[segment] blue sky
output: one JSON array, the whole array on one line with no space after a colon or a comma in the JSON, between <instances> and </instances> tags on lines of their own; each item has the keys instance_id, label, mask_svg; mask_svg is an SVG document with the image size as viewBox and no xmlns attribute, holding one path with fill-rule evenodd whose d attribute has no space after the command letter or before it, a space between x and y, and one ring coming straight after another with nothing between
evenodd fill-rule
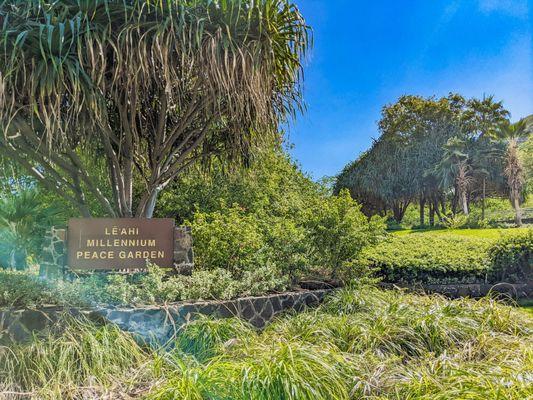
<instances>
[{"instance_id":1,"label":"blue sky","mask_svg":"<svg viewBox=\"0 0 533 400\"><path fill-rule=\"evenodd\" d=\"M451 91L460 93L467 97L480 97L492 94L510 110L513 121L533 113L533 53L532 24L533 2L526 0L474 0L452 1L430 0L294 0L314 32L314 46L306 62L305 73L305 99L308 109L288 127L288 141L294 145L290 152L306 172L316 179L337 174L346 163L354 159L371 144L372 138L378 136L376 125L383 105L394 101L403 94L435 95L442 96Z\"/></svg>"}]
</instances>

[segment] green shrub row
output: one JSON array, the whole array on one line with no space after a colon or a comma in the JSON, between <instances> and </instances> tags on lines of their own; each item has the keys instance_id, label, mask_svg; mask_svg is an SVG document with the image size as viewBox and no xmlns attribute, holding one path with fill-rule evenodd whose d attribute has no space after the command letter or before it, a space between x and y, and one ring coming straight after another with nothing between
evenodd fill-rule
<instances>
[{"instance_id":1,"label":"green shrub row","mask_svg":"<svg viewBox=\"0 0 533 400\"><path fill-rule=\"evenodd\" d=\"M371 269L385 281L401 283L465 283L486 282L491 283L503 281L519 282L531 275L532 261L532 230L528 232L515 234L506 234L497 240L448 234L414 233L402 236L392 235L385 241L373 247L363 250L358 262L362 268Z\"/></svg>"},{"instance_id":2,"label":"green shrub row","mask_svg":"<svg viewBox=\"0 0 533 400\"><path fill-rule=\"evenodd\" d=\"M502 281L507 280L516 281L533 280L533 229L530 229L528 232L516 235L507 236L497 241L489 250L489 255L491 262L491 279L497 281Z\"/></svg>"}]
</instances>

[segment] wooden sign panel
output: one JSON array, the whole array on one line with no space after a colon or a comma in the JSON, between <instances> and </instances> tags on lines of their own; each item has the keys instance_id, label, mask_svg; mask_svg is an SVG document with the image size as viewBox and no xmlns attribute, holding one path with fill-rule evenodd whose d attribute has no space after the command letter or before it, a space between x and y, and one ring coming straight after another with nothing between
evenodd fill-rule
<instances>
[{"instance_id":1,"label":"wooden sign panel","mask_svg":"<svg viewBox=\"0 0 533 400\"><path fill-rule=\"evenodd\" d=\"M134 269L145 268L147 260L161 267L169 267L173 265L174 242L174 219L104 218L77 218L69 220L67 238L68 260L68 268L78 270L91 270Z\"/></svg>"}]
</instances>

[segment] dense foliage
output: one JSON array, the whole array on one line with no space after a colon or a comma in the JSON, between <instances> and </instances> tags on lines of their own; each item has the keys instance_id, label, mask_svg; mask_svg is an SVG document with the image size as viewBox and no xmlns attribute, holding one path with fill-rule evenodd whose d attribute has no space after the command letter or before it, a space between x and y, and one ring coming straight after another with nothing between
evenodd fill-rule
<instances>
[{"instance_id":1,"label":"dense foliage","mask_svg":"<svg viewBox=\"0 0 533 400\"><path fill-rule=\"evenodd\" d=\"M268 400L272 399L299 400L320 400L360 398L375 399L464 399L481 400L501 398L519 400L528 398L531 386L533 320L526 313L490 300L447 300L438 296L421 296L364 287L338 291L318 309L279 318L260 333L241 321L201 318L181 328L170 351L164 352L141 349L129 336L110 326L98 327L93 324L74 323L59 337L36 338L31 344L10 346L9 350L0 352L0 391L24 392L41 399L108 398Z\"/></svg>"},{"instance_id":2,"label":"dense foliage","mask_svg":"<svg viewBox=\"0 0 533 400\"><path fill-rule=\"evenodd\" d=\"M518 235L513 235L504 237L496 242L489 250L489 256L491 260L491 279L495 281L525 281L533 279L533 228L528 231Z\"/></svg>"},{"instance_id":3,"label":"dense foliage","mask_svg":"<svg viewBox=\"0 0 533 400\"><path fill-rule=\"evenodd\" d=\"M531 256L531 230L515 233L506 233L496 238L468 236L441 231L413 233L406 235L392 235L385 241L373 247L365 249L357 262L365 268L374 270L376 275L388 282L419 283L467 283L484 282L495 283L500 281L521 282L530 273L533 260Z\"/></svg>"},{"instance_id":4,"label":"dense foliage","mask_svg":"<svg viewBox=\"0 0 533 400\"><path fill-rule=\"evenodd\" d=\"M310 31L297 7L286 0L232 1L189 0L185 1L115 0L60 1L34 0L3 0L0 7L0 154L13 160L49 190L72 204L84 216L93 215L92 203L97 203L107 216L121 217L138 216L151 217L159 193L192 164L201 159L207 162L213 156L233 162L247 161L254 150L278 136L278 127L301 108L302 59L308 46ZM103 160L106 170L104 185L94 175L93 166ZM143 186L143 195L134 202L133 191L135 184Z\"/></svg>"},{"instance_id":5,"label":"dense foliage","mask_svg":"<svg viewBox=\"0 0 533 400\"><path fill-rule=\"evenodd\" d=\"M316 276L322 278L337 278L344 273L353 270L347 266L355 260L362 248L379 240L383 234L384 224L379 216L368 220L360 210L360 206L345 191L336 196L330 196L325 189L310 180L282 151L263 152L248 170L226 171L222 165L215 164L207 175L201 170L193 172L177 182L175 187L163 194L157 215L171 215L191 226L194 238L197 268L205 270L222 269L230 272L237 281L244 275L252 274L260 281L262 276L279 276L291 282L307 276Z\"/></svg>"},{"instance_id":6,"label":"dense foliage","mask_svg":"<svg viewBox=\"0 0 533 400\"><path fill-rule=\"evenodd\" d=\"M521 225L520 205L523 200L525 189L524 182L532 172L523 154L527 147L518 144L531 134L531 127L524 120L512 125L508 120L509 113L500 102L494 101L492 97L467 100L456 93L440 98L408 95L400 97L397 102L384 106L379 124L380 137L374 142L371 148L350 164L338 175L335 186L337 192L343 188L348 188L353 196L363 205L363 209L367 215L388 214L399 224L410 204L418 204L420 209L418 225L434 225L436 216L441 223L461 212L468 216L472 204L478 202L484 207L485 198L490 196L509 197L516 212L515 220L517 225ZM425 220L427 208L429 212L429 221ZM481 220L485 217L483 210Z\"/></svg>"},{"instance_id":7,"label":"dense foliage","mask_svg":"<svg viewBox=\"0 0 533 400\"><path fill-rule=\"evenodd\" d=\"M63 220L61 208L44 203L41 193L34 189L27 189L12 193L4 193L0 200L0 268L12 268L22 270L27 268L28 256L35 260L40 255L46 230Z\"/></svg>"}]
</instances>

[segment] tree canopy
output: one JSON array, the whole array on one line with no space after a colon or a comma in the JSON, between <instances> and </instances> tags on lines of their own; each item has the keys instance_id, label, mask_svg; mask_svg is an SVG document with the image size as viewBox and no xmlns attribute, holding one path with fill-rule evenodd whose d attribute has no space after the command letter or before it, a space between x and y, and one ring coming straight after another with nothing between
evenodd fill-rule
<instances>
[{"instance_id":1,"label":"tree canopy","mask_svg":"<svg viewBox=\"0 0 533 400\"><path fill-rule=\"evenodd\" d=\"M286 0L197 0L156 2L147 0L86 0L82 1L6 0L0 3L0 152L26 168L43 186L75 204L84 216L91 215L89 201L97 201L108 216L151 216L159 193L192 164L216 156L221 159L240 162L249 160L255 148L278 135L278 125L301 107L302 59L309 44L309 29L298 9ZM104 161L108 172L103 183L92 175L92 166ZM134 205L133 181L142 184L143 194Z\"/></svg>"},{"instance_id":2,"label":"tree canopy","mask_svg":"<svg viewBox=\"0 0 533 400\"><path fill-rule=\"evenodd\" d=\"M450 199L453 215L458 208L468 215L469 203L473 200L485 197L486 193L504 195L511 192L509 177L504 172L508 136L500 133L510 130L509 112L492 97L466 99L458 94L451 93L447 96L440 98L408 95L400 97L397 102L385 106L382 111L382 117L378 124L380 135L370 149L349 165L338 175L335 187L336 192L348 187L353 197L363 203L363 209L369 215L378 213L383 215L390 211L397 222L401 222L406 208L415 201L419 201L421 214L420 223L424 225L424 206L428 204L431 220L436 213L442 220L446 212L446 198Z\"/></svg>"}]
</instances>

